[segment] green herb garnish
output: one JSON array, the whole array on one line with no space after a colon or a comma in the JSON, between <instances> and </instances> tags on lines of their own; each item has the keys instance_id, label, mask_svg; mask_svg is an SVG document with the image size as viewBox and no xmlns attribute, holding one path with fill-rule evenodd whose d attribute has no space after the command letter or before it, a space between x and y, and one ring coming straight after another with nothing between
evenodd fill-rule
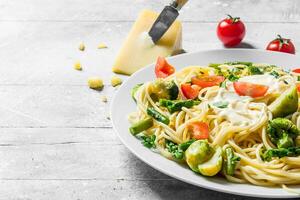
<instances>
[{"instance_id":1,"label":"green herb garnish","mask_svg":"<svg viewBox=\"0 0 300 200\"><path fill-rule=\"evenodd\" d=\"M223 64L232 65L242 65L251 66L252 64L252 62L247 62L235 61L233 62L226 62Z\"/></svg>"},{"instance_id":2,"label":"green herb garnish","mask_svg":"<svg viewBox=\"0 0 300 200\"><path fill-rule=\"evenodd\" d=\"M145 147L149 148L153 148L157 147L155 146L155 142L156 136L154 135L148 136L142 135L144 136L141 136L142 143Z\"/></svg>"},{"instance_id":3,"label":"green herb garnish","mask_svg":"<svg viewBox=\"0 0 300 200\"><path fill-rule=\"evenodd\" d=\"M234 82L236 82L239 78L239 77L232 74L230 74L230 75L226 77L229 81Z\"/></svg>"},{"instance_id":4,"label":"green herb garnish","mask_svg":"<svg viewBox=\"0 0 300 200\"><path fill-rule=\"evenodd\" d=\"M263 73L262 69L259 68L251 65L247 67L249 68L248 69L251 75L263 74Z\"/></svg>"},{"instance_id":5,"label":"green herb garnish","mask_svg":"<svg viewBox=\"0 0 300 200\"><path fill-rule=\"evenodd\" d=\"M300 155L300 147L292 147L288 148L284 148L274 149L270 149L266 151L261 155L263 160L269 161L273 158L271 157L276 157L280 158L285 157L295 157Z\"/></svg>"},{"instance_id":6,"label":"green herb garnish","mask_svg":"<svg viewBox=\"0 0 300 200\"><path fill-rule=\"evenodd\" d=\"M213 103L214 106L220 108L227 108L227 107L229 103L226 101L221 101Z\"/></svg>"},{"instance_id":7,"label":"green herb garnish","mask_svg":"<svg viewBox=\"0 0 300 200\"><path fill-rule=\"evenodd\" d=\"M172 154L173 158L180 160L183 159L184 155L184 153L189 146L195 141L197 140L193 139L191 140L190 140L184 143L178 145L172 142L173 141L166 140L166 147L168 151Z\"/></svg>"},{"instance_id":8,"label":"green herb garnish","mask_svg":"<svg viewBox=\"0 0 300 200\"><path fill-rule=\"evenodd\" d=\"M194 106L194 105L198 105L200 102L201 101L191 100L174 100L160 99L159 102L160 106L166 107L170 113L173 113L177 111L181 111L182 107L190 108Z\"/></svg>"},{"instance_id":9,"label":"green herb garnish","mask_svg":"<svg viewBox=\"0 0 300 200\"><path fill-rule=\"evenodd\" d=\"M220 83L219 86L219 87L224 88L226 88L226 81L224 81Z\"/></svg>"},{"instance_id":10,"label":"green herb garnish","mask_svg":"<svg viewBox=\"0 0 300 200\"><path fill-rule=\"evenodd\" d=\"M280 76L278 72L274 71L273 71L269 74L271 75L275 77L275 78L279 78Z\"/></svg>"}]
</instances>

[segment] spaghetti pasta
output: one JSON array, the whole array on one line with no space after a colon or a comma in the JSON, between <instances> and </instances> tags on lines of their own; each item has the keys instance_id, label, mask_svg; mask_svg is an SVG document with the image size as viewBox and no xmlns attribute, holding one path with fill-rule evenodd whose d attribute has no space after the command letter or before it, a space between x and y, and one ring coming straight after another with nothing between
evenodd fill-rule
<instances>
[{"instance_id":1,"label":"spaghetti pasta","mask_svg":"<svg viewBox=\"0 0 300 200\"><path fill-rule=\"evenodd\" d=\"M153 126L140 134L147 136L155 135L155 148L164 156L175 161L185 162L185 155L181 156L180 152L185 150L178 147L175 153L170 150L170 144L175 145L180 145L192 140L198 140L200 136L195 136L195 130L190 128L191 124L200 122L208 125L209 135L205 138L202 129L200 137L204 137L212 148L221 147L224 155L227 148L231 148L235 156L241 159L236 164L233 174L227 174L224 168L226 158L223 157L223 170L218 171L229 181L240 183L249 183L262 186L281 186L285 188L289 184L300 184L300 156L296 155L279 157L275 156L268 160L262 156L263 152L274 149L280 149L271 137L268 131L270 131L268 127L269 122L278 117L273 117L273 114L269 107L284 92L297 84L297 74L287 72L278 67L266 64L251 64L251 67L255 67L259 69L259 74L252 74L248 64L238 63L229 63L204 67L198 66L191 66L186 68L171 75L166 78L144 83L137 91L134 95L137 105L137 111L131 114L130 120L133 124L148 117L147 109L151 107L161 114L169 119L169 124L165 124L159 120L159 116L153 119ZM185 105L171 113L167 106L160 103L160 95L165 99L164 91L153 85L173 82L179 89L179 93L177 99L165 102L174 103L188 101L180 87L183 84L190 84L193 90L193 77L209 77L213 76L224 76L223 82L206 87L199 85L198 96L193 105ZM258 92L249 90L242 94L237 91L235 83L247 83L249 87L259 85L263 85L268 90L262 95L253 95ZM285 119L289 119L295 124L297 128L300 128L300 112L296 111L285 117ZM294 140L293 147L297 148L300 142L300 138L298 135ZM260 90L257 86L256 90Z\"/></svg>"}]
</instances>

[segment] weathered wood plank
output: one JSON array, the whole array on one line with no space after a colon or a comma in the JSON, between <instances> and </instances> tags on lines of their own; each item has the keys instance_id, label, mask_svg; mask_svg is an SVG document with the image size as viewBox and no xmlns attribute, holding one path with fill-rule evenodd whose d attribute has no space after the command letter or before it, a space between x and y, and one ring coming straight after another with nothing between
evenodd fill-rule
<instances>
[{"instance_id":1,"label":"weathered wood plank","mask_svg":"<svg viewBox=\"0 0 300 200\"><path fill-rule=\"evenodd\" d=\"M132 154L122 145L116 144L95 143L89 142L91 143L78 143L44 144L19 145L13 146L0 146L0 155L1 159L0 166L0 180L13 179L29 180L34 179L53 179L57 180L72 179L80 179L91 180L95 179L106 180L115 180L119 179L134 180L139 179L143 180L154 179L170 179L170 178L148 166L138 159Z\"/></svg>"},{"instance_id":2,"label":"weathered wood plank","mask_svg":"<svg viewBox=\"0 0 300 200\"><path fill-rule=\"evenodd\" d=\"M134 156L122 145L112 144L115 140L111 129L18 129L1 129L0 142L0 156L2 160L0 167L0 199L116 199L168 199L170 196L173 199L187 199L204 198L208 196L212 199L234 199L238 197L219 193L214 192L183 183L172 178L162 174L143 163ZM75 143L69 143L65 141L71 141ZM89 141L89 145L84 143Z\"/></svg>"},{"instance_id":3,"label":"weathered wood plank","mask_svg":"<svg viewBox=\"0 0 300 200\"><path fill-rule=\"evenodd\" d=\"M108 90L114 90L114 88L108 87L101 91L101 95L99 91L92 90L85 86L10 86L7 85L0 87L1 106L0 104L0 127L71 127L111 127L109 118L109 104L101 102L100 96L103 95L107 95L110 101L113 92Z\"/></svg>"},{"instance_id":4,"label":"weathered wood plank","mask_svg":"<svg viewBox=\"0 0 300 200\"><path fill-rule=\"evenodd\" d=\"M89 144L91 143L97 145L117 145L121 144L113 130L110 128L1 128L0 135L0 146L19 146L42 145L56 145L79 144Z\"/></svg>"},{"instance_id":5,"label":"weathered wood plank","mask_svg":"<svg viewBox=\"0 0 300 200\"><path fill-rule=\"evenodd\" d=\"M113 181L107 180L104 181L100 180L86 181L88 180L64 180L60 181L54 180L6 180L4 181L0 181L0 198L7 200L24 200L34 199L45 200L59 199L94 200L109 200L113 199L124 200L160 200L164 199L181 200L203 199L216 200L233 200L237 199L250 200L253 198L243 197L215 192L190 185L174 180L136 180L132 181L122 180ZM261 198L255 198L258 200Z\"/></svg>"},{"instance_id":6,"label":"weathered wood plank","mask_svg":"<svg viewBox=\"0 0 300 200\"><path fill-rule=\"evenodd\" d=\"M6 31L0 32L0 75L1 73L0 85L86 85L86 81L89 76L100 76L108 83L112 75L111 66L124 38L125 38L132 24L131 22L127 23L94 23L89 22L85 23L69 22L58 23L58 22L49 23L29 22L25 23L17 22L0 22L1 28ZM183 46L189 52L222 47L216 36L215 31L216 23L184 23ZM300 47L300 41L297 40L300 29L300 25L279 24L257 24L249 23L247 26L247 33L246 40L256 44L260 48L264 48L267 43L279 33L294 40L296 47ZM84 67L82 72L73 69L73 63L79 59ZM82 52L78 51L78 45L82 40L86 46L86 51ZM101 41L108 45L109 49L97 49L96 47Z\"/></svg>"},{"instance_id":7,"label":"weathered wood plank","mask_svg":"<svg viewBox=\"0 0 300 200\"><path fill-rule=\"evenodd\" d=\"M68 0L58 1L54 3L50 0L42 0L38 1L30 0L13 1L7 0L1 0L0 5L1 9L0 20L35 21L123 21L134 20L139 12L143 9L148 8L159 11L171 1L167 0L156 0L152 1L146 0L140 0L136 1L128 0L104 0L98 1L72 0ZM291 0L283 1L277 0L271 1L257 0L259 1L245 0L230 1L222 0L209 1L203 0L189 1L182 11L180 18L185 21L197 21L206 22L217 21L224 17L225 14L230 13L233 15L240 16L246 21L259 22L291 22L300 21L300 2L297 0Z\"/></svg>"},{"instance_id":8,"label":"weathered wood plank","mask_svg":"<svg viewBox=\"0 0 300 200\"><path fill-rule=\"evenodd\" d=\"M147 7L159 11L169 0L158 1L136 0L103 0L99 1L67 0L58 1L44 0L37 1L29 0L15 1L1 0L0 26L2 30L0 34L0 95L1 99L0 112L0 199L173 199L235 199L239 197L210 191L189 185L173 179L151 168L138 159L125 148L116 137L107 118L110 105L101 103L99 95L106 95L111 99L115 89L107 85L101 93L86 88L87 77L97 75L103 78L108 85L111 74L110 68L117 52L139 11ZM262 47L278 33L297 40L300 29L300 2L296 0L283 1L277 0L271 2L262 0L212 1L197 0L188 2L180 17L184 21L184 46L187 51L194 51L221 47L215 35L216 22L227 13L240 16L247 22L247 39ZM72 69L73 63L78 60L82 62L84 70L79 72ZM106 43L110 48L101 50L95 49L100 41ZM86 45L86 51L78 52L78 45L82 40ZM295 41L296 47L300 45L299 41Z\"/></svg>"}]
</instances>

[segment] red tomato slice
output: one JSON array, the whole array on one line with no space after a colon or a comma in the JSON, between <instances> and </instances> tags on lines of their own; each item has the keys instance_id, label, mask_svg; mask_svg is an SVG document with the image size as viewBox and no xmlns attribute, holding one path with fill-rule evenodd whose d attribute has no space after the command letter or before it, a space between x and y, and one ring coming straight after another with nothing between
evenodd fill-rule
<instances>
[{"instance_id":1,"label":"red tomato slice","mask_svg":"<svg viewBox=\"0 0 300 200\"><path fill-rule=\"evenodd\" d=\"M174 73L175 72L175 68L167 62L165 58L161 57L158 57L157 62L155 68L155 73L157 78L165 78Z\"/></svg>"},{"instance_id":2,"label":"red tomato slice","mask_svg":"<svg viewBox=\"0 0 300 200\"><path fill-rule=\"evenodd\" d=\"M207 123L200 121L195 121L197 122L192 122L187 125L188 130L192 132L193 138L197 139L198 140L203 139L207 139L209 136L209 125L208 127Z\"/></svg>"},{"instance_id":3,"label":"red tomato slice","mask_svg":"<svg viewBox=\"0 0 300 200\"><path fill-rule=\"evenodd\" d=\"M254 98L264 96L266 93L269 87L264 85L254 84L246 82L234 82L233 85L235 90L238 95L243 96L250 96Z\"/></svg>"},{"instance_id":4,"label":"red tomato slice","mask_svg":"<svg viewBox=\"0 0 300 200\"><path fill-rule=\"evenodd\" d=\"M297 90L300 94L300 84L297 84Z\"/></svg>"},{"instance_id":5,"label":"red tomato slice","mask_svg":"<svg viewBox=\"0 0 300 200\"><path fill-rule=\"evenodd\" d=\"M192 77L192 83L201 87L202 88L210 87L218 85L226 79L222 76L211 75L211 76L194 77Z\"/></svg>"},{"instance_id":6,"label":"red tomato slice","mask_svg":"<svg viewBox=\"0 0 300 200\"><path fill-rule=\"evenodd\" d=\"M296 68L296 69L291 70L296 73L300 73L300 68Z\"/></svg>"},{"instance_id":7,"label":"red tomato slice","mask_svg":"<svg viewBox=\"0 0 300 200\"><path fill-rule=\"evenodd\" d=\"M185 84L181 84L181 90L184 96L188 99L193 99L197 98L199 93L200 89L197 85Z\"/></svg>"}]
</instances>

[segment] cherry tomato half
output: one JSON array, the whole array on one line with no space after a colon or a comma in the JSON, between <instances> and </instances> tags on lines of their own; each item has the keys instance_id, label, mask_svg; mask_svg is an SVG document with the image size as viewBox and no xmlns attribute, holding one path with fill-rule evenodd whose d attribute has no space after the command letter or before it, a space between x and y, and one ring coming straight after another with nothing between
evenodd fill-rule
<instances>
[{"instance_id":1,"label":"cherry tomato half","mask_svg":"<svg viewBox=\"0 0 300 200\"><path fill-rule=\"evenodd\" d=\"M244 24L240 19L239 17L233 17L229 15L228 14L228 18L224 19L220 22L219 23L217 27L217 35L218 37L222 42L225 46L230 47L238 45L243 39L245 35L246 29Z\"/></svg>"},{"instance_id":2,"label":"cherry tomato half","mask_svg":"<svg viewBox=\"0 0 300 200\"><path fill-rule=\"evenodd\" d=\"M300 94L300 84L297 84L297 90Z\"/></svg>"},{"instance_id":3,"label":"cherry tomato half","mask_svg":"<svg viewBox=\"0 0 300 200\"><path fill-rule=\"evenodd\" d=\"M185 84L181 84L181 90L184 96L188 99L194 99L198 97L199 92L201 88L199 86L195 85L192 85L187 83Z\"/></svg>"},{"instance_id":4,"label":"cherry tomato half","mask_svg":"<svg viewBox=\"0 0 300 200\"><path fill-rule=\"evenodd\" d=\"M297 69L293 69L292 72L296 73L300 73L300 68L295 68Z\"/></svg>"},{"instance_id":5,"label":"cherry tomato half","mask_svg":"<svg viewBox=\"0 0 300 200\"><path fill-rule=\"evenodd\" d=\"M226 79L222 76L211 75L211 76L194 77L193 76L191 80L193 85L194 84L197 85L202 88L210 87L218 85Z\"/></svg>"},{"instance_id":6,"label":"cherry tomato half","mask_svg":"<svg viewBox=\"0 0 300 200\"><path fill-rule=\"evenodd\" d=\"M238 95L243 96L249 96L254 98L264 96L266 93L269 87L264 85L255 84L246 82L234 82L233 85L235 90Z\"/></svg>"},{"instance_id":7,"label":"cherry tomato half","mask_svg":"<svg viewBox=\"0 0 300 200\"><path fill-rule=\"evenodd\" d=\"M200 121L194 121L196 122L192 122L187 125L188 130L191 131L192 135L193 138L198 140L203 139L207 139L209 136L209 125L208 127L207 123Z\"/></svg>"},{"instance_id":8,"label":"cherry tomato half","mask_svg":"<svg viewBox=\"0 0 300 200\"><path fill-rule=\"evenodd\" d=\"M300 84L297 84L296 87L297 87L297 91L300 92Z\"/></svg>"},{"instance_id":9,"label":"cherry tomato half","mask_svg":"<svg viewBox=\"0 0 300 200\"><path fill-rule=\"evenodd\" d=\"M155 68L155 73L157 78L165 78L174 73L175 72L175 68L167 62L165 58L161 57L158 57L157 62Z\"/></svg>"},{"instance_id":10,"label":"cherry tomato half","mask_svg":"<svg viewBox=\"0 0 300 200\"><path fill-rule=\"evenodd\" d=\"M282 52L286 53L295 54L295 47L293 43L292 43L290 39L282 38L279 34L278 37L269 43L267 47L266 48L267 50L274 51Z\"/></svg>"}]
</instances>

